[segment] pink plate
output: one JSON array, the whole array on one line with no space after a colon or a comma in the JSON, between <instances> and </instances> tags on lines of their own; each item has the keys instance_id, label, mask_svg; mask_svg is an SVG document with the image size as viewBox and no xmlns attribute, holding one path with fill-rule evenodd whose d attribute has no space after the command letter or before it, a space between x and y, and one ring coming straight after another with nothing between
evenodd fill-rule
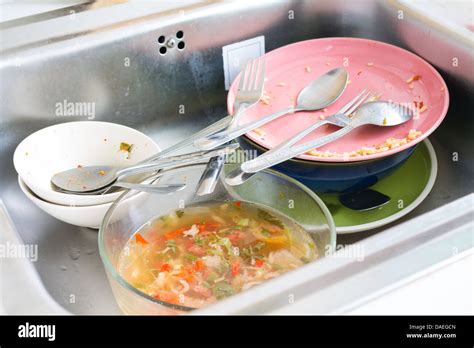
<instances>
[{"instance_id":1,"label":"pink plate","mask_svg":"<svg viewBox=\"0 0 474 348\"><path fill-rule=\"evenodd\" d=\"M326 38L304 41L279 48L264 55L267 79L265 83L265 90L269 98L269 106L260 102L242 115L242 123L257 119L294 104L298 94L308 83L322 74L337 67L343 67L348 71L350 82L342 96L325 110L309 112L299 112L282 117L260 128L263 132L250 132L245 135L256 143L268 149L273 147L318 120L322 116L334 113L366 87L380 96L380 100L390 100L413 107L421 101L428 108L412 120L402 125L390 127L364 126L333 142L319 148L318 151L328 151L340 154L352 152L362 148L375 146L384 143L387 138L405 138L411 129L421 131L422 135L404 145L378 153L355 157L322 157L305 154L298 157L306 160L327 162L360 161L384 157L406 149L423 140L439 126L447 112L449 101L449 95L445 82L437 71L423 59L401 48L373 40L350 38ZM326 124L300 141L304 142L330 133L339 128ZM239 76L233 83L228 95L228 108L231 113ZM412 76L421 76L418 80L406 83Z\"/></svg>"}]
</instances>

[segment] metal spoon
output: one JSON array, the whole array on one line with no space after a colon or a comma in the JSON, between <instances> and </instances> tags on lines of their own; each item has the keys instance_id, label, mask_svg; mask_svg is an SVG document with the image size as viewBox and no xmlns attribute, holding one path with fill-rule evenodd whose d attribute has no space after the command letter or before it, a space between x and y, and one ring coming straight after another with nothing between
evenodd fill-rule
<instances>
[{"instance_id":1,"label":"metal spoon","mask_svg":"<svg viewBox=\"0 0 474 348\"><path fill-rule=\"evenodd\" d=\"M328 135L308 142L290 147L278 152L270 154L266 153L250 161L243 163L240 168L229 174L226 183L233 186L238 185L246 181L250 177L244 173L255 173L294 157L335 140L343 136L358 127L369 124L380 126L395 126L406 122L412 119L414 115L414 111L401 105L395 103L378 101L367 103L360 107L355 113L350 123L343 128Z\"/></svg>"},{"instance_id":2,"label":"metal spoon","mask_svg":"<svg viewBox=\"0 0 474 348\"><path fill-rule=\"evenodd\" d=\"M340 97L346 87L348 79L348 73L342 68L336 68L320 76L314 80L302 90L298 94L296 106L289 107L272 114L229 130L225 130L197 140L194 142L195 146L202 150L210 149L228 142L250 131L289 113L294 113L300 111L313 111L322 109L331 104Z\"/></svg>"},{"instance_id":3,"label":"metal spoon","mask_svg":"<svg viewBox=\"0 0 474 348\"><path fill-rule=\"evenodd\" d=\"M335 126L343 127L350 123L351 121L350 115L364 102L371 97L371 93L364 90L345 105L336 113L332 115L327 115L323 120L319 120L308 127L290 137L275 147L266 152L267 155L279 152L289 148L295 144L316 129L323 125L328 124L337 125ZM239 167L226 176L225 181L230 185L238 185L252 177L255 173L247 173L242 171Z\"/></svg>"},{"instance_id":4,"label":"metal spoon","mask_svg":"<svg viewBox=\"0 0 474 348\"><path fill-rule=\"evenodd\" d=\"M136 165L158 160L159 159L193 144L196 139L215 133L226 128L232 120L232 116L228 115L214 123L192 135L152 156L138 163ZM56 174L51 180L53 185L54 186L66 192L73 193L82 192L84 190L74 191L56 177L57 176L67 175L72 177L79 176L83 173L89 172L92 173L100 173L109 171L110 166L104 166L100 169L99 166L86 166L88 167L74 168L64 172Z\"/></svg>"},{"instance_id":5,"label":"metal spoon","mask_svg":"<svg viewBox=\"0 0 474 348\"><path fill-rule=\"evenodd\" d=\"M93 195L96 190L112 185L119 177L127 176L133 174L143 173L190 163L194 163L203 159L208 159L216 156L228 154L233 152L240 146L236 143L221 147L210 151L200 151L184 155L164 158L157 162L148 162L124 168L119 168L111 166L91 166L71 169L54 175L51 180L52 184L64 191L71 193L84 192L92 192Z\"/></svg>"},{"instance_id":6,"label":"metal spoon","mask_svg":"<svg viewBox=\"0 0 474 348\"><path fill-rule=\"evenodd\" d=\"M111 185L111 186L140 191L151 193L160 194L168 194L176 192L183 190L186 186L186 184L169 184L163 185L141 184L137 184L125 182L121 182L117 181ZM102 193L105 189L100 189L102 190L93 191L94 196ZM70 192L57 188L57 191L70 194ZM80 193L78 194L84 195L84 193Z\"/></svg>"}]
</instances>

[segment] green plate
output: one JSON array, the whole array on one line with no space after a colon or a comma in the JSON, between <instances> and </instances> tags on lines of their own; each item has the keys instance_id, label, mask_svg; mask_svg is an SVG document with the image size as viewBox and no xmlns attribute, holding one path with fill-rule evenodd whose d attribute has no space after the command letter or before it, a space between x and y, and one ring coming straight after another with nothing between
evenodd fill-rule
<instances>
[{"instance_id":1,"label":"green plate","mask_svg":"<svg viewBox=\"0 0 474 348\"><path fill-rule=\"evenodd\" d=\"M418 206L426 197L433 187L437 173L437 160L435 152L429 140L425 139L417 148L409 159L397 170L371 187L373 189L390 197L391 199L389 203L376 209L365 211L358 211L352 210L344 206L340 203L337 195L323 194L318 194L329 209L332 215L336 225L336 230L338 234L352 233L364 231L376 228L392 222L400 218L408 213Z\"/></svg>"}]
</instances>

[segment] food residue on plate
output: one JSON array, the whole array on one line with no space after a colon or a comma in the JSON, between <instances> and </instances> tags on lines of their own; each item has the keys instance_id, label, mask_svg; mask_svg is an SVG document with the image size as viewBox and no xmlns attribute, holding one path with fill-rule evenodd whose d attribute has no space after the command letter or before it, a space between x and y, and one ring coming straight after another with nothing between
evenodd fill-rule
<instances>
[{"instance_id":1,"label":"food residue on plate","mask_svg":"<svg viewBox=\"0 0 474 348\"><path fill-rule=\"evenodd\" d=\"M368 61L367 66L371 67L375 65L374 64L373 62L369 62Z\"/></svg>"},{"instance_id":2,"label":"food residue on plate","mask_svg":"<svg viewBox=\"0 0 474 348\"><path fill-rule=\"evenodd\" d=\"M124 142L121 142L120 145L120 151L125 152L126 154L126 159L129 159L130 157L131 152L133 148L133 144L129 144Z\"/></svg>"},{"instance_id":3,"label":"food residue on plate","mask_svg":"<svg viewBox=\"0 0 474 348\"><path fill-rule=\"evenodd\" d=\"M427 105L421 100L414 100L413 103L415 107L418 111L420 113L422 113L428 109Z\"/></svg>"},{"instance_id":4,"label":"food residue on plate","mask_svg":"<svg viewBox=\"0 0 474 348\"><path fill-rule=\"evenodd\" d=\"M412 128L407 135L403 138L399 139L395 138L388 138L384 143L370 147L363 147L355 151L349 152L340 153L327 151L319 151L316 149L304 153L311 156L324 157L328 158L331 157L341 157L339 158L358 157L383 152L404 145L420 136L423 133Z\"/></svg>"},{"instance_id":5,"label":"food residue on plate","mask_svg":"<svg viewBox=\"0 0 474 348\"><path fill-rule=\"evenodd\" d=\"M120 149L121 151L125 151L130 152L131 150L133 145L127 144L129 143L122 142L120 145Z\"/></svg>"},{"instance_id":6,"label":"food residue on plate","mask_svg":"<svg viewBox=\"0 0 474 348\"><path fill-rule=\"evenodd\" d=\"M267 92L267 91L264 90L260 99L260 102L266 105L269 105L270 103L269 101L270 97Z\"/></svg>"},{"instance_id":7,"label":"food residue on plate","mask_svg":"<svg viewBox=\"0 0 474 348\"><path fill-rule=\"evenodd\" d=\"M308 73L312 72L311 71L311 67L307 66L305 66L305 71Z\"/></svg>"},{"instance_id":8,"label":"food residue on plate","mask_svg":"<svg viewBox=\"0 0 474 348\"><path fill-rule=\"evenodd\" d=\"M264 137L266 134L266 132L260 128L256 128L252 130L252 131L261 137Z\"/></svg>"},{"instance_id":9,"label":"food residue on plate","mask_svg":"<svg viewBox=\"0 0 474 348\"><path fill-rule=\"evenodd\" d=\"M413 81L417 81L421 79L421 76L419 75L414 75L412 76L408 79L406 81L407 84L409 84L413 82Z\"/></svg>"},{"instance_id":10,"label":"food residue on plate","mask_svg":"<svg viewBox=\"0 0 474 348\"><path fill-rule=\"evenodd\" d=\"M96 173L101 176L105 176L106 172L103 170L101 170Z\"/></svg>"}]
</instances>

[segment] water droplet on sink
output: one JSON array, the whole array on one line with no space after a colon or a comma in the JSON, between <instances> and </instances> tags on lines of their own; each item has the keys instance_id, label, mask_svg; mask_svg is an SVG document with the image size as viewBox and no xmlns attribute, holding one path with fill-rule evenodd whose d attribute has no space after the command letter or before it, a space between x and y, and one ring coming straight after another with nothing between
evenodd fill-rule
<instances>
[{"instance_id":1,"label":"water droplet on sink","mask_svg":"<svg viewBox=\"0 0 474 348\"><path fill-rule=\"evenodd\" d=\"M80 257L81 252L79 248L70 248L69 253L70 258L74 260L78 260Z\"/></svg>"}]
</instances>

